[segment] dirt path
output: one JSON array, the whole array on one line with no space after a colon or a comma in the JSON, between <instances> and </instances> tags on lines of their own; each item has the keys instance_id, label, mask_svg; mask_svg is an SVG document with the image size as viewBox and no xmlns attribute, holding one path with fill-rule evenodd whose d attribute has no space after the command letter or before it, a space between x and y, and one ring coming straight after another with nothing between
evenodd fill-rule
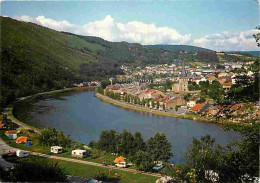
<instances>
[{"instance_id":1,"label":"dirt path","mask_svg":"<svg viewBox=\"0 0 260 183\"><path fill-rule=\"evenodd\" d=\"M134 169L126 168L118 168L114 166L109 165L105 166L101 164L88 161L85 161L77 159L67 158L57 156L49 155L35 152L27 151L32 155L48 158L58 160L67 161L71 162L84 164L94 166L106 168L116 169L122 171L130 172L135 173L140 173L140 171ZM2 167L2 164L4 168L8 168L13 166L13 164L4 160L2 157L2 155L8 153L8 152L12 152L18 150L18 149L11 147L8 145L0 138L0 153L1 157L0 158L0 163ZM161 176L160 174L152 173L148 173L142 172L142 174L147 175L158 177L162 177Z\"/></svg>"},{"instance_id":2,"label":"dirt path","mask_svg":"<svg viewBox=\"0 0 260 183\"><path fill-rule=\"evenodd\" d=\"M8 145L0 138L0 163L1 167L5 168L4 169L13 167L13 164L7 161L2 158L2 155L6 154L10 152L13 152L17 150L16 148L13 148Z\"/></svg>"}]
</instances>

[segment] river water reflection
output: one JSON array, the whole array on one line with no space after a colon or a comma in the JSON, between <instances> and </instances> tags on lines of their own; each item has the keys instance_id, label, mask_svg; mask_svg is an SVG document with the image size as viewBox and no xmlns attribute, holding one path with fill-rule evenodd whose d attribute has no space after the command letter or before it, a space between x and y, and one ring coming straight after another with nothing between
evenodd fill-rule
<instances>
[{"instance_id":1,"label":"river water reflection","mask_svg":"<svg viewBox=\"0 0 260 183\"><path fill-rule=\"evenodd\" d=\"M145 140L146 139L154 135L156 131L165 132L165 133L172 145L172 152L176 156L170 160L174 163L181 161L181 157L191 143L193 138L199 138L204 135L209 134L216 139L217 143L224 145L234 139L239 138L239 135L233 132L226 132L221 129L221 125L194 121L185 119L178 119L155 115L148 113L132 111L103 102L94 96L94 92L82 92L80 93L71 93L61 94L54 97L32 101L23 102L16 106L15 111L15 116L22 121L39 128L50 127L54 127L70 135L72 139L87 143L91 140L98 140L101 131L107 129L113 129L120 132L125 129L131 132L140 131Z\"/></svg>"}]
</instances>

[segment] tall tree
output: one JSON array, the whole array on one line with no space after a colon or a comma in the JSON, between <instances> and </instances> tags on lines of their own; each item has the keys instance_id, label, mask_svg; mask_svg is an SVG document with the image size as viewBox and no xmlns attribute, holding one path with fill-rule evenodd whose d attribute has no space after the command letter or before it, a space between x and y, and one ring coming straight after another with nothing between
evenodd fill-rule
<instances>
[{"instance_id":1,"label":"tall tree","mask_svg":"<svg viewBox=\"0 0 260 183\"><path fill-rule=\"evenodd\" d=\"M158 132L156 132L155 136L148 139L147 142L147 152L152 155L153 160L158 161L168 161L169 158L172 157L171 148L172 147L170 143L167 138L163 132L161 134Z\"/></svg>"}]
</instances>

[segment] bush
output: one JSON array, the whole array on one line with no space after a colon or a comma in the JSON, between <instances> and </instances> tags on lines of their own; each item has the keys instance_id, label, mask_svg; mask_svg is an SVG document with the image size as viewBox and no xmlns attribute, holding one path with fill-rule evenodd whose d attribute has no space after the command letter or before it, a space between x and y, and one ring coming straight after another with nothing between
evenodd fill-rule
<instances>
[{"instance_id":1,"label":"bush","mask_svg":"<svg viewBox=\"0 0 260 183\"><path fill-rule=\"evenodd\" d=\"M48 159L38 158L30 158L29 161L20 162L16 164L14 168L9 170L10 171L1 170L1 176L3 171L3 173L4 177L2 177L5 181L18 182L64 182L66 181L66 177L64 171L58 164L59 163L51 163Z\"/></svg>"}]
</instances>

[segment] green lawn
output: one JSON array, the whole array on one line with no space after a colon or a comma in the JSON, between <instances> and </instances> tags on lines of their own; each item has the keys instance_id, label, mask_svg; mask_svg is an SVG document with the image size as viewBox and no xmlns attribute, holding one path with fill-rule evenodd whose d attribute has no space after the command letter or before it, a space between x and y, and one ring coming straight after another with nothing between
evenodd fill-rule
<instances>
[{"instance_id":1,"label":"green lawn","mask_svg":"<svg viewBox=\"0 0 260 183\"><path fill-rule=\"evenodd\" d=\"M93 178L96 174L98 172L102 172L106 174L110 173L109 172L109 169L104 167L99 167L88 165L83 164L64 161L52 160L53 161L58 161L61 166L62 167L63 167L68 175L75 175L88 178ZM16 145L15 140L9 140L5 135L5 130L0 130L0 137L9 145L16 148L47 154L63 157L77 159L77 158L72 157L71 154L72 149L63 149L66 151L60 154L56 154L50 153L50 147L38 145L34 145L30 147L25 146L25 144L17 144ZM148 182L155 182L158 178L153 176L145 175L123 171L113 170L112 169L111 174L112 179L116 172L117 172L119 176L120 177L119 182L127 182L131 183L144 182L150 183ZM108 153L101 153L99 154L97 150L92 150L92 152L91 156L84 158L81 159L81 160L94 162L102 164L105 160L108 164L112 165L115 158L115 157ZM17 162L26 160L26 158L16 159L18 158L10 158L9 156L9 161ZM134 169L137 167L130 167Z\"/></svg>"},{"instance_id":2,"label":"green lawn","mask_svg":"<svg viewBox=\"0 0 260 183\"><path fill-rule=\"evenodd\" d=\"M133 183L153 183L159 178L151 176L135 173L128 172L117 170L111 170L109 176L109 169L104 167L99 167L88 165L70 162L57 160L50 160L50 161L59 163L60 167L64 168L66 175L72 175L84 177L89 179L94 178L97 173L97 172L101 172L105 174L110 178L111 182ZM28 161L30 157L38 158L42 158L44 157L40 157L32 156L24 158L12 157L4 156L5 159L11 162L15 162L18 163L24 161ZM115 178L115 174L116 172L119 178L117 179Z\"/></svg>"}]
</instances>

